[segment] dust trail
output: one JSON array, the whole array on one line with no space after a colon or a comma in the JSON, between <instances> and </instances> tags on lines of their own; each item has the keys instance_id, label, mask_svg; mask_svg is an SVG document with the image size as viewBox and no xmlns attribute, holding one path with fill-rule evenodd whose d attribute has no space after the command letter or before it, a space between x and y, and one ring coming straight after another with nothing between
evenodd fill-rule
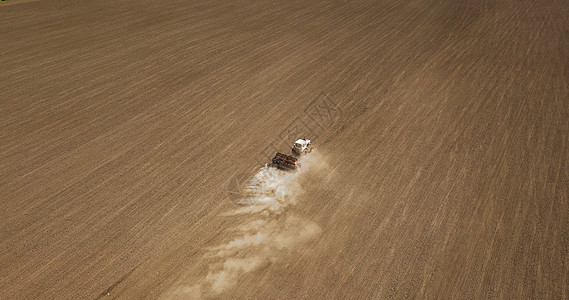
<instances>
[{"instance_id":1,"label":"dust trail","mask_svg":"<svg viewBox=\"0 0 569 300\"><path fill-rule=\"evenodd\" d=\"M170 296L175 297L198 298L216 296L233 288L243 275L278 261L281 256L292 251L299 251L301 247L315 239L320 233L321 229L317 224L309 220L287 212L287 208L295 205L303 191L299 181L302 174L325 164L324 159L316 153L311 153L301 159L302 167L298 172L287 172L266 166L260 169L248 183L245 189L246 193L241 202L247 204L222 215L226 217L242 219L242 223L231 230L235 231L236 235L233 239L223 244L208 249L203 259L209 262L209 272L203 279L191 286L178 287Z\"/></svg>"}]
</instances>

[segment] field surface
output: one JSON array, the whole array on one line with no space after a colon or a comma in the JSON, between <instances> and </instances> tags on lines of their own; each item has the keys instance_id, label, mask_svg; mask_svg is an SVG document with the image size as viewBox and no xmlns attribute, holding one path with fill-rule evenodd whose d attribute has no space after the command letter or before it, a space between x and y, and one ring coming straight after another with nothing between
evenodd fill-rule
<instances>
[{"instance_id":1,"label":"field surface","mask_svg":"<svg viewBox=\"0 0 569 300\"><path fill-rule=\"evenodd\" d=\"M180 298L337 299L441 298L446 299L569 299L569 2L513 0L251 1L170 0L164 1L100 0L12 0L0 3L0 299ZM303 159L302 172L286 174L262 167L276 151L287 153L297 137L311 138L318 150Z\"/></svg>"}]
</instances>

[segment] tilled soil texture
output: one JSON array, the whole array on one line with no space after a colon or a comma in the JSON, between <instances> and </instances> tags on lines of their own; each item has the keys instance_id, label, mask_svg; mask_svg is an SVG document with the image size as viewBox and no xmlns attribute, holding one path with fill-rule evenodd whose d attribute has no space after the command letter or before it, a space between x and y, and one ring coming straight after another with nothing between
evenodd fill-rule
<instances>
[{"instance_id":1,"label":"tilled soil texture","mask_svg":"<svg viewBox=\"0 0 569 300\"><path fill-rule=\"evenodd\" d=\"M333 299L355 298L538 299L569 299L569 1L458 0L411 1L210 1L203 0L131 1L11 0L0 5L0 299L180 298ZM290 145L299 137L311 138L317 150L302 160L301 172L287 173L263 167L277 151L290 154Z\"/></svg>"}]
</instances>

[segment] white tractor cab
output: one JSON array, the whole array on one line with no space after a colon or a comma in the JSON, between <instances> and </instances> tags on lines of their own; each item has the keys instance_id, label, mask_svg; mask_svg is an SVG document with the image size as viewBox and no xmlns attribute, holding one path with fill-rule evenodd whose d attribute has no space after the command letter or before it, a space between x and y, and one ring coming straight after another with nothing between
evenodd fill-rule
<instances>
[{"instance_id":1,"label":"white tractor cab","mask_svg":"<svg viewBox=\"0 0 569 300\"><path fill-rule=\"evenodd\" d=\"M313 149L313 147L310 140L306 139L298 139L294 144L292 147L292 153L296 155L304 155L310 153Z\"/></svg>"}]
</instances>

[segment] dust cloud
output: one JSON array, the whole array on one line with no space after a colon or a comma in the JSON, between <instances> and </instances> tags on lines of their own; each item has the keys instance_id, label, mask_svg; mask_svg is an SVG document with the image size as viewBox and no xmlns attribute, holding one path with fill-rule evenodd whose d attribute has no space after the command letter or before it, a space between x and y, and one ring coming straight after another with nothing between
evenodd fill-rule
<instances>
[{"instance_id":1,"label":"dust cloud","mask_svg":"<svg viewBox=\"0 0 569 300\"><path fill-rule=\"evenodd\" d=\"M238 225L230 229L234 234L234 238L223 244L208 249L203 260L209 263L209 273L198 282L190 286L179 287L167 297L174 298L180 297L196 299L217 296L232 289L243 275L276 262L284 255L291 252L298 251L319 236L321 229L315 222L286 211L298 203L299 197L304 192L300 183L303 175L309 171L317 171L326 165L325 160L321 154L312 153L300 159L302 166L297 172L287 172L267 166L260 169L246 184L243 198L239 207L222 215L228 218L239 218Z\"/></svg>"}]
</instances>

